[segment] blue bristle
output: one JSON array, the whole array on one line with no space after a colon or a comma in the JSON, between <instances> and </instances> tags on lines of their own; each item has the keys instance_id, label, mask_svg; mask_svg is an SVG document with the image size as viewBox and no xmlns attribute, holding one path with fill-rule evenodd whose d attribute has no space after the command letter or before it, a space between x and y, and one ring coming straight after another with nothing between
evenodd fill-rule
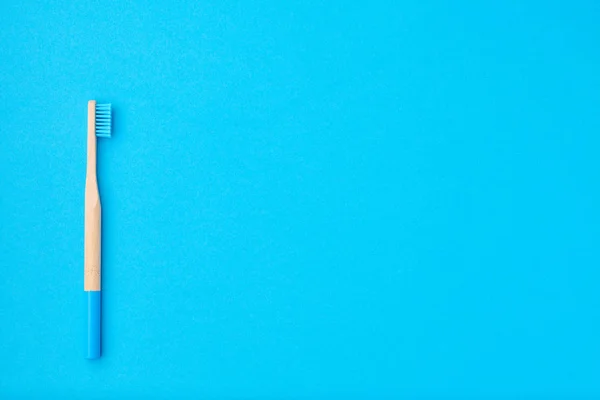
<instances>
[{"instance_id":1,"label":"blue bristle","mask_svg":"<svg viewBox=\"0 0 600 400\"><path fill-rule=\"evenodd\" d=\"M109 103L101 104L97 103L95 109L96 114L95 121L95 132L97 137L111 138L111 104Z\"/></svg>"}]
</instances>

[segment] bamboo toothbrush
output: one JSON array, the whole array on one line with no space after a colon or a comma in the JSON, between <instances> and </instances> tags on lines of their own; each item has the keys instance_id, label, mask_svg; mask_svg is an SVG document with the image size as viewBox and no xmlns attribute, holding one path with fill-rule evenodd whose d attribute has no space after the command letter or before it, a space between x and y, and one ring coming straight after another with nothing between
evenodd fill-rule
<instances>
[{"instance_id":1,"label":"bamboo toothbrush","mask_svg":"<svg viewBox=\"0 0 600 400\"><path fill-rule=\"evenodd\" d=\"M89 100L88 105L87 159L85 194L85 223L84 246L84 289L87 305L87 335L86 358L95 359L101 357L101 206L97 181L97 148L96 137L111 138L111 104L97 104L95 100Z\"/></svg>"}]
</instances>

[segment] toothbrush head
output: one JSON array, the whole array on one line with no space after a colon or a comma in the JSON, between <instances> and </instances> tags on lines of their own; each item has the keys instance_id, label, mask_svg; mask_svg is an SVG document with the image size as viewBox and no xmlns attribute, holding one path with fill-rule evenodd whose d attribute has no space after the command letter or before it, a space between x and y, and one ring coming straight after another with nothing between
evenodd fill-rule
<instances>
[{"instance_id":1,"label":"toothbrush head","mask_svg":"<svg viewBox=\"0 0 600 400\"><path fill-rule=\"evenodd\" d=\"M107 138L111 138L111 103L106 103L102 104L96 103L95 108L95 133L97 137Z\"/></svg>"}]
</instances>

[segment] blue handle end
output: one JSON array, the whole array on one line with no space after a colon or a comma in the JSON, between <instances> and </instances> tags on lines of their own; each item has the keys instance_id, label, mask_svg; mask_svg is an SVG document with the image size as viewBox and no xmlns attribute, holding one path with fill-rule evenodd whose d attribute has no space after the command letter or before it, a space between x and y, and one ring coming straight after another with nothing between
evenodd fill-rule
<instances>
[{"instance_id":1,"label":"blue handle end","mask_svg":"<svg viewBox=\"0 0 600 400\"><path fill-rule=\"evenodd\" d=\"M101 291L86 291L85 293L87 305L87 328L86 351L86 359L98 359L101 355Z\"/></svg>"}]
</instances>

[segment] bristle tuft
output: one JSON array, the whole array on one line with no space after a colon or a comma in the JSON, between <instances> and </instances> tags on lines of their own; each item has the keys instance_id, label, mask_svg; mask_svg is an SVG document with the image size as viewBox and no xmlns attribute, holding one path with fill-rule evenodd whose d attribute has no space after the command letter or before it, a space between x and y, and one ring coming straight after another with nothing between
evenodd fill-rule
<instances>
[{"instance_id":1,"label":"bristle tuft","mask_svg":"<svg viewBox=\"0 0 600 400\"><path fill-rule=\"evenodd\" d=\"M98 137L111 138L111 124L112 123L111 116L111 104L107 103L101 104L97 103L95 109L96 113L95 122L96 129L95 130L96 136Z\"/></svg>"}]
</instances>

